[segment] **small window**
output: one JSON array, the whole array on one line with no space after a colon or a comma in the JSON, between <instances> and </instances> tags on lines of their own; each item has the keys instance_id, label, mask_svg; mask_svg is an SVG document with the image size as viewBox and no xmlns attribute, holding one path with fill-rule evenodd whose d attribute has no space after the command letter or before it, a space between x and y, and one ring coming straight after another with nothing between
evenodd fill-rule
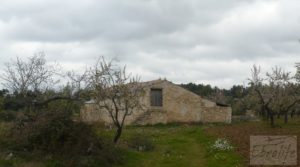
<instances>
[{"instance_id":1,"label":"small window","mask_svg":"<svg viewBox=\"0 0 300 167\"><path fill-rule=\"evenodd\" d=\"M162 89L151 89L150 100L151 106L162 106Z\"/></svg>"}]
</instances>

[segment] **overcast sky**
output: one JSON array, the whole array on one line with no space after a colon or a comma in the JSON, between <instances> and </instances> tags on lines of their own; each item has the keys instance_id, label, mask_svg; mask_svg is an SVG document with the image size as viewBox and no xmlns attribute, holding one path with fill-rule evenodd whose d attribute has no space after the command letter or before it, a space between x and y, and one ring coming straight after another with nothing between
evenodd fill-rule
<instances>
[{"instance_id":1,"label":"overcast sky","mask_svg":"<svg viewBox=\"0 0 300 167\"><path fill-rule=\"evenodd\" d=\"M218 87L228 88L235 84L247 83L247 79L250 75L250 69L253 64L261 65L266 70L276 65L293 72L295 71L294 64L300 61L300 0L294 0L190 0L95 0L0 0L0 62L2 68L4 63L17 56L25 58L41 51L45 52L48 62L57 61L66 69L82 70L86 65L93 63L98 56L104 56L108 58L117 58L121 64L126 65L128 70L134 74L139 74L143 81L161 78L166 78L175 83L186 83L190 82L210 84Z\"/></svg>"}]
</instances>

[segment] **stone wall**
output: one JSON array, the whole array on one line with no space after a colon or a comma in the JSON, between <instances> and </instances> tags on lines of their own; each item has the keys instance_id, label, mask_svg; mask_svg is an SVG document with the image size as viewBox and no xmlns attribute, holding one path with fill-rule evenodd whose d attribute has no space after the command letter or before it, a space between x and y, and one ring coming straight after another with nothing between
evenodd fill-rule
<instances>
[{"instance_id":1,"label":"stone wall","mask_svg":"<svg viewBox=\"0 0 300 167\"><path fill-rule=\"evenodd\" d=\"M156 81L145 82L140 84L144 84L146 95L141 99L141 103L145 106L143 110L134 111L132 115L128 116L126 119L125 124L139 124L143 125L148 124L167 123L174 122L220 122L231 123L231 107L223 107L217 106L214 102L204 99L197 95L187 90L168 81L164 80L154 80ZM91 122L99 121L107 124L111 124L112 122L107 112L105 111L100 111L96 109L94 104L88 104L83 107L81 113L81 117L84 121ZM163 103L162 107L154 107L150 105L150 94L151 88L158 88L162 89L163 99Z\"/></svg>"},{"instance_id":2,"label":"stone wall","mask_svg":"<svg viewBox=\"0 0 300 167\"><path fill-rule=\"evenodd\" d=\"M214 107L208 108L204 108L202 114L202 122L205 123L219 122L224 123L231 123L232 115L232 111L231 107L226 107L216 106Z\"/></svg>"}]
</instances>

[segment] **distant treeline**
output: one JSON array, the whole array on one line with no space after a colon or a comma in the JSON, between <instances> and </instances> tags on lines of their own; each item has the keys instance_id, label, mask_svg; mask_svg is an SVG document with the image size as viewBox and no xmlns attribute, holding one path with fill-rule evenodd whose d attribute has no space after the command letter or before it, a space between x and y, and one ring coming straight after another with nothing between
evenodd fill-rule
<instances>
[{"instance_id":1,"label":"distant treeline","mask_svg":"<svg viewBox=\"0 0 300 167\"><path fill-rule=\"evenodd\" d=\"M186 83L188 84L180 84L180 86L190 91L203 97L214 101L219 103L224 104L231 106L233 110L233 114L237 115L244 114L248 108L249 110L251 106L252 107L254 107L250 104L245 104L245 99L247 95L248 95L250 91L250 87L245 87L241 85L234 85L229 89L222 89L215 86L213 87L210 85L190 83Z\"/></svg>"},{"instance_id":2,"label":"distant treeline","mask_svg":"<svg viewBox=\"0 0 300 167\"><path fill-rule=\"evenodd\" d=\"M212 87L210 84L206 85L202 84L189 83L187 84L180 84L180 86L199 95L203 97L210 98L212 98L219 95L228 96L234 98L241 98L247 95L249 91L248 92L248 88L241 85L234 85L229 89L221 89L215 86L216 87Z\"/></svg>"}]
</instances>

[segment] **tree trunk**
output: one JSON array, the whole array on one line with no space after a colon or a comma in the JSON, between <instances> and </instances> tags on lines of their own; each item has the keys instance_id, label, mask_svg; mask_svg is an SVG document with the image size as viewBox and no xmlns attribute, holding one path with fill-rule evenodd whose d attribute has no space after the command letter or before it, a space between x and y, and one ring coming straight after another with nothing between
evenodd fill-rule
<instances>
[{"instance_id":1,"label":"tree trunk","mask_svg":"<svg viewBox=\"0 0 300 167\"><path fill-rule=\"evenodd\" d=\"M280 112L278 112L277 115L277 119L280 119Z\"/></svg>"},{"instance_id":2,"label":"tree trunk","mask_svg":"<svg viewBox=\"0 0 300 167\"><path fill-rule=\"evenodd\" d=\"M117 127L117 129L114 139L114 140L115 145L118 141L122 133L122 127Z\"/></svg>"},{"instance_id":3,"label":"tree trunk","mask_svg":"<svg viewBox=\"0 0 300 167\"><path fill-rule=\"evenodd\" d=\"M267 115L269 115L271 127L274 127L274 117L273 113L269 112L269 114Z\"/></svg>"},{"instance_id":4,"label":"tree trunk","mask_svg":"<svg viewBox=\"0 0 300 167\"><path fill-rule=\"evenodd\" d=\"M295 113L295 110L292 110L291 114L291 118L293 118Z\"/></svg>"},{"instance_id":5,"label":"tree trunk","mask_svg":"<svg viewBox=\"0 0 300 167\"><path fill-rule=\"evenodd\" d=\"M286 112L284 116L284 123L287 124L288 122L288 112Z\"/></svg>"},{"instance_id":6,"label":"tree trunk","mask_svg":"<svg viewBox=\"0 0 300 167\"><path fill-rule=\"evenodd\" d=\"M261 105L261 113L260 113L263 118L267 118L267 116L266 112L263 105L262 107Z\"/></svg>"},{"instance_id":7,"label":"tree trunk","mask_svg":"<svg viewBox=\"0 0 300 167\"><path fill-rule=\"evenodd\" d=\"M266 110L266 120L270 120L270 118L271 112L270 114L269 110Z\"/></svg>"}]
</instances>

